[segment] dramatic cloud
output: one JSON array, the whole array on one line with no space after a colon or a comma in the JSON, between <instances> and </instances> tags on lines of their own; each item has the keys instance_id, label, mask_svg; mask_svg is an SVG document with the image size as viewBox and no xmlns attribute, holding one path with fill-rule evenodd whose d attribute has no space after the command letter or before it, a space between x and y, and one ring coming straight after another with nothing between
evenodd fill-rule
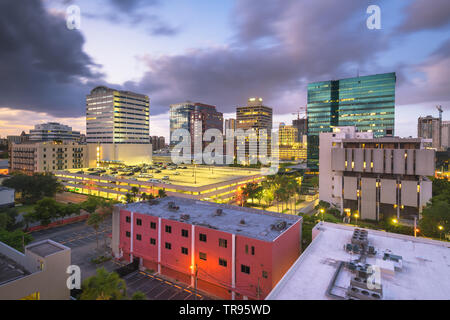
<instances>
[{"instance_id":1,"label":"dramatic cloud","mask_svg":"<svg viewBox=\"0 0 450 320\"><path fill-rule=\"evenodd\" d=\"M236 28L236 38L231 46L192 50L182 55L145 58L149 70L139 83L125 83L124 87L131 87L136 90L150 93L152 100L152 114L166 113L169 104L187 100L194 100L217 105L224 112L232 112L237 105L245 104L249 96L262 96L267 104L274 107L278 113L295 111L299 105L305 103L305 84L309 82L329 79L348 74L347 68L355 74L358 67L362 68L378 52L387 48L386 38L383 34L370 32L365 26L367 2L361 1L338 2L334 1L291 1L275 2L268 0L259 1L257 6L250 0L238 1L233 20Z\"/></svg>"},{"instance_id":2,"label":"dramatic cloud","mask_svg":"<svg viewBox=\"0 0 450 320\"><path fill-rule=\"evenodd\" d=\"M77 31L67 29L65 20L58 16L47 13L38 0L23 1L5 0L0 3L0 69L0 107L5 107L38 111L45 111L54 115L79 116L84 113L84 100L86 94L92 86L92 81L99 81L101 74L92 71L97 67L88 55L83 52L84 37Z\"/></svg>"},{"instance_id":3,"label":"dramatic cloud","mask_svg":"<svg viewBox=\"0 0 450 320\"><path fill-rule=\"evenodd\" d=\"M431 1L427 0L417 0L410 3L406 10L406 18L399 28L399 32L410 32L424 30L435 29L443 27L450 24L450 1L446 0L435 0Z\"/></svg>"}]
</instances>

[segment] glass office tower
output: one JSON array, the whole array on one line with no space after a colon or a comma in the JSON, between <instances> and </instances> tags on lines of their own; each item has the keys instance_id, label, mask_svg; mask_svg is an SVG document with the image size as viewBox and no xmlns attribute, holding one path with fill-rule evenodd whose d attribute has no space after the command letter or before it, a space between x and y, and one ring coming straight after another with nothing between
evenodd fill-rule
<instances>
[{"instance_id":1,"label":"glass office tower","mask_svg":"<svg viewBox=\"0 0 450 320\"><path fill-rule=\"evenodd\" d=\"M307 107L308 123L308 167L312 169L318 169L319 149L319 133L324 132L332 132L332 128L336 126L356 126L359 132L373 132L375 137L381 137L387 135L394 135L395 107L395 89L396 77L395 73L387 73L337 80L318 82L308 84L308 103Z\"/></svg>"}]
</instances>

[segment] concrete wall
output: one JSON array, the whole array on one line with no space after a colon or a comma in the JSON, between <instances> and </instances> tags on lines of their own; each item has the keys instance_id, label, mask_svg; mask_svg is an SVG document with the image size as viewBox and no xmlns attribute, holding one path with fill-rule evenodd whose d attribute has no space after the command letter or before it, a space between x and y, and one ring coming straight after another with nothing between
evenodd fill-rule
<instances>
[{"instance_id":1,"label":"concrete wall","mask_svg":"<svg viewBox=\"0 0 450 320\"><path fill-rule=\"evenodd\" d=\"M15 194L15 190L13 189L2 187L0 185L0 207L5 206L13 205L14 203Z\"/></svg>"},{"instance_id":2,"label":"concrete wall","mask_svg":"<svg viewBox=\"0 0 450 320\"><path fill-rule=\"evenodd\" d=\"M151 163L152 159L152 145L150 144L88 144L88 167L97 167L97 148L98 146L99 158L101 160L122 161L128 165L136 165L144 163Z\"/></svg>"},{"instance_id":3,"label":"concrete wall","mask_svg":"<svg viewBox=\"0 0 450 320\"><path fill-rule=\"evenodd\" d=\"M361 181L361 219L377 220L376 211L376 179L372 178L362 178Z\"/></svg>"}]
</instances>

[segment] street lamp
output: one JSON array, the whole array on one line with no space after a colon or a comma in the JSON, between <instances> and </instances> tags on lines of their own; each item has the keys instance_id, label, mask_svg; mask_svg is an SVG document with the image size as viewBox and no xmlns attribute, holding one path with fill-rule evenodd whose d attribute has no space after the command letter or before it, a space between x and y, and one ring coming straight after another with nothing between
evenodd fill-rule
<instances>
[{"instance_id":1,"label":"street lamp","mask_svg":"<svg viewBox=\"0 0 450 320\"><path fill-rule=\"evenodd\" d=\"M440 241L442 237L442 232L444 229L445 228L441 225L438 225L438 228L440 232Z\"/></svg>"},{"instance_id":2,"label":"street lamp","mask_svg":"<svg viewBox=\"0 0 450 320\"><path fill-rule=\"evenodd\" d=\"M356 220L355 225L356 223L356 227L358 225L357 222L359 217L359 213L357 211L354 215L354 216Z\"/></svg>"},{"instance_id":3,"label":"street lamp","mask_svg":"<svg viewBox=\"0 0 450 320\"><path fill-rule=\"evenodd\" d=\"M325 209L324 208L320 208L320 210L319 210L322 216L322 221L324 221L324 215Z\"/></svg>"}]
</instances>

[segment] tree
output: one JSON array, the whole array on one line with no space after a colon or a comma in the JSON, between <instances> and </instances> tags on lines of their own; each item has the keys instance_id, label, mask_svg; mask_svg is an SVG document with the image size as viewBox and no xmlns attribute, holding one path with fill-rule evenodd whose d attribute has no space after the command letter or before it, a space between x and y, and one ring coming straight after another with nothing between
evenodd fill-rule
<instances>
[{"instance_id":1,"label":"tree","mask_svg":"<svg viewBox=\"0 0 450 320\"><path fill-rule=\"evenodd\" d=\"M98 243L98 230L100 226L100 224L103 220L102 216L97 212L93 212L95 213L91 213L89 217L86 222L86 224L94 228L96 235L97 249L99 248Z\"/></svg>"},{"instance_id":2,"label":"tree","mask_svg":"<svg viewBox=\"0 0 450 320\"><path fill-rule=\"evenodd\" d=\"M159 189L158 192L158 196L159 198L163 198L167 196L166 191L163 189Z\"/></svg>"},{"instance_id":3,"label":"tree","mask_svg":"<svg viewBox=\"0 0 450 320\"><path fill-rule=\"evenodd\" d=\"M0 242L2 242L15 249L23 252L24 246L25 246L33 240L32 236L29 234L23 232L23 231L19 229L13 230L15 231L10 232L6 230L0 229Z\"/></svg>"},{"instance_id":4,"label":"tree","mask_svg":"<svg viewBox=\"0 0 450 320\"><path fill-rule=\"evenodd\" d=\"M7 208L0 212L0 229L3 229L9 231L13 231L17 229L23 228L25 222L21 221L17 221L17 219L19 215L16 208Z\"/></svg>"},{"instance_id":5,"label":"tree","mask_svg":"<svg viewBox=\"0 0 450 320\"><path fill-rule=\"evenodd\" d=\"M132 194L130 193L126 193L125 198L126 203L130 203L134 202L134 198Z\"/></svg>"},{"instance_id":6,"label":"tree","mask_svg":"<svg viewBox=\"0 0 450 320\"><path fill-rule=\"evenodd\" d=\"M134 185L131 189L131 193L133 196L133 198L137 198L136 197L139 192L139 189L136 187Z\"/></svg>"},{"instance_id":7,"label":"tree","mask_svg":"<svg viewBox=\"0 0 450 320\"><path fill-rule=\"evenodd\" d=\"M61 184L53 174L49 173L36 173L31 176L26 175L22 174L15 174L10 178L4 180L2 184L7 187L13 188L20 197L21 202L26 203L34 203L40 199L47 197L54 197L57 192L61 192L63 190L63 186Z\"/></svg>"},{"instance_id":8,"label":"tree","mask_svg":"<svg viewBox=\"0 0 450 320\"><path fill-rule=\"evenodd\" d=\"M141 291L137 291L132 295L131 300L147 300L147 296L142 292Z\"/></svg>"},{"instance_id":9,"label":"tree","mask_svg":"<svg viewBox=\"0 0 450 320\"><path fill-rule=\"evenodd\" d=\"M440 237L440 232L448 232L450 228L450 203L442 200L437 197L433 197L431 201L424 209L422 213L422 218L419 223L419 227L422 233L427 236L434 237ZM439 225L444 229L442 230L438 229Z\"/></svg>"},{"instance_id":10,"label":"tree","mask_svg":"<svg viewBox=\"0 0 450 320\"><path fill-rule=\"evenodd\" d=\"M109 272L104 268L100 268L96 270L96 275L90 277L85 280L82 285L82 293L80 299L83 300L122 300L126 299L126 285L124 280L120 278L118 274L114 272Z\"/></svg>"},{"instance_id":11,"label":"tree","mask_svg":"<svg viewBox=\"0 0 450 320\"><path fill-rule=\"evenodd\" d=\"M60 212L64 210L63 207L65 206L55 201L55 199L46 197L36 203L34 210L31 214L32 220L36 221L40 221L41 225L46 225L50 224L52 220L60 216Z\"/></svg>"}]
</instances>

